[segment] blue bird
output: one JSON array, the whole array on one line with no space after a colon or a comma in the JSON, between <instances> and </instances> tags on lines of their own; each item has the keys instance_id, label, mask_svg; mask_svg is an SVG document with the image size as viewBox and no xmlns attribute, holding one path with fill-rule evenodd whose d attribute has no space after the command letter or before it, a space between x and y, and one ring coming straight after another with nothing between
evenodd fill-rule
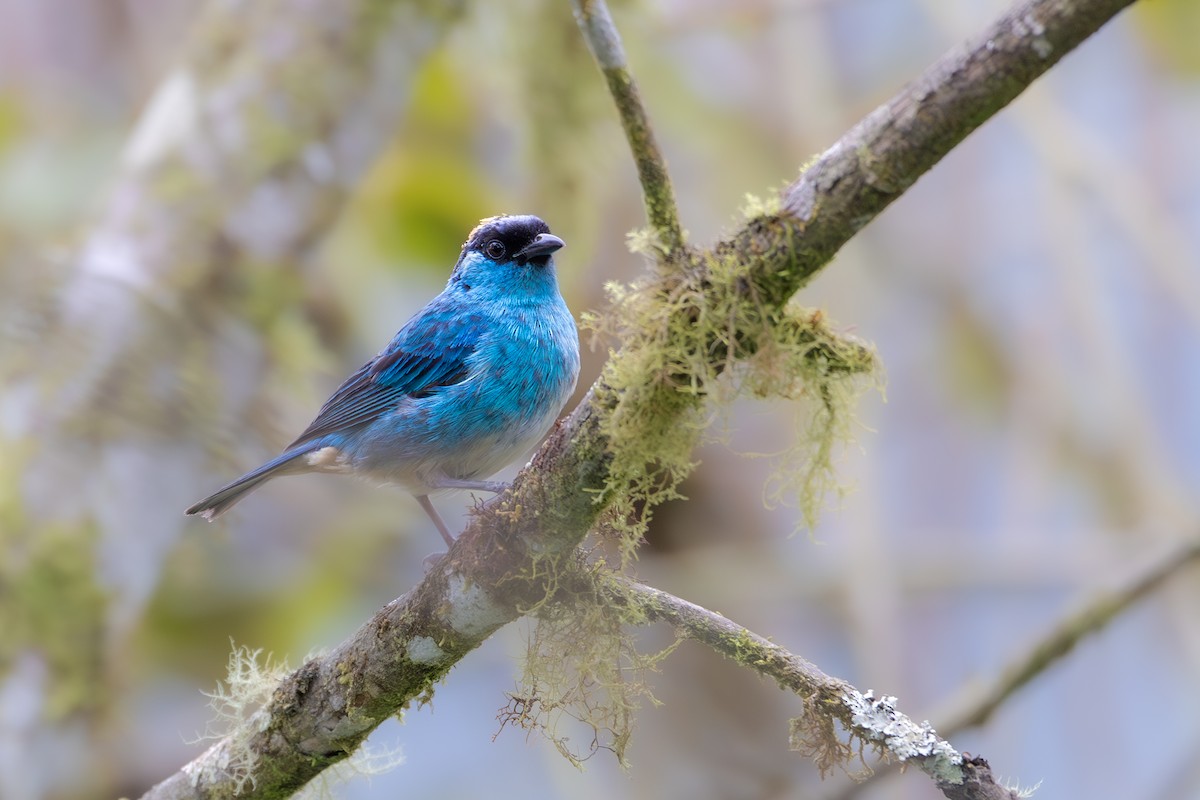
<instances>
[{"instance_id":1,"label":"blue bird","mask_svg":"<svg viewBox=\"0 0 1200 800\"><path fill-rule=\"evenodd\" d=\"M564 244L539 217L503 215L482 220L467 239L444 291L411 318L384 349L350 376L323 405L314 421L282 454L187 509L186 514L213 520L265 481L282 475L315 472L350 474L402 486L414 495L448 544L454 539L428 497L438 490L461 489L499 492L505 484L483 480L532 449L549 430L575 387L579 369L578 336L575 323L559 291L553 256Z\"/></svg>"}]
</instances>

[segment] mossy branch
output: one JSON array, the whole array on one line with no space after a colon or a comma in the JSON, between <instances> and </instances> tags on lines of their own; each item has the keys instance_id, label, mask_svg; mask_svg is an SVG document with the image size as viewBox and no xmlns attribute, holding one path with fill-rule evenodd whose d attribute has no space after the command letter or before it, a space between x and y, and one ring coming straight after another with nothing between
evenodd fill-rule
<instances>
[{"instance_id":1,"label":"mossy branch","mask_svg":"<svg viewBox=\"0 0 1200 800\"><path fill-rule=\"evenodd\" d=\"M667 253L677 253L683 249L685 242L670 178L647 112L641 100L640 93L628 64L620 37L604 0L571 0L577 22L604 77L617 109L637 168L648 220L662 250Z\"/></svg>"},{"instance_id":2,"label":"mossy branch","mask_svg":"<svg viewBox=\"0 0 1200 800\"><path fill-rule=\"evenodd\" d=\"M1025 648L1023 652L1005 667L993 682L985 686L963 692L945 708L933 712L946 736L953 736L965 730L982 725L1012 696L1067 655L1085 638L1103 629L1122 612L1160 588L1166 581L1200 561L1200 536L1178 547L1144 567L1120 588L1098 594L1061 619L1044 635ZM892 773L880 769L861 784L832 796L846 800L859 795L867 784Z\"/></svg>"},{"instance_id":3,"label":"mossy branch","mask_svg":"<svg viewBox=\"0 0 1200 800\"><path fill-rule=\"evenodd\" d=\"M791 737L793 748L812 757L823 774L848 762L863 745L877 750L885 759L915 765L928 774L946 797L979 800L1017 800L1018 793L996 781L985 759L961 755L926 723L918 724L896 709L896 697L874 697L871 691L862 693L843 680L826 675L812 663L719 614L655 588L613 575L601 579L601 592L613 605L634 607L647 621L665 621L682 635L707 646L747 668L776 681L781 688L797 695L803 701L802 714L792 721ZM832 723L835 719L850 736L849 742L841 738Z\"/></svg>"},{"instance_id":4,"label":"mossy branch","mask_svg":"<svg viewBox=\"0 0 1200 800\"><path fill-rule=\"evenodd\" d=\"M417 587L385 608L332 654L311 660L281 683L266 708L255 715L247 741L249 773L234 777L225 770L234 737L227 738L145 795L151 798L230 798L241 785L244 798L277 798L297 789L325 768L346 758L381 721L428 693L453 665L497 629L553 595L557 559L569 556L614 497L610 473L614 455L605 422L622 396L603 378L573 413L555 429L510 490L480 509L458 541ZM785 191L780 212L753 219L730 238L659 279L664 283L646 297L670 297L684 280L689 291L705 293L707 307L730 307L720 293L750 294L769 320L781 313L792 295L860 229L967 135L1132 0L1028 0L1003 17L972 43L950 53L894 99L859 123ZM687 418L691 403L667 403L663 407L640 409L662 431ZM733 350L712 347L699 350L720 369L755 352L735 338ZM714 280L708 272L712 265L739 265L735 281ZM668 385L649 400L684 394ZM661 382L662 374L644 374L644 383ZM674 326L667 339L687 332ZM618 356L628 357L629 343Z\"/></svg>"},{"instance_id":5,"label":"mossy branch","mask_svg":"<svg viewBox=\"0 0 1200 800\"><path fill-rule=\"evenodd\" d=\"M1135 0L1023 0L979 34L948 52L887 102L866 116L802 171L800 177L783 191L780 212L755 219L716 248L718 254L728 251L745 255L754 264L754 274L767 297L789 297L806 283L849 240L961 142L1066 55Z\"/></svg>"}]
</instances>

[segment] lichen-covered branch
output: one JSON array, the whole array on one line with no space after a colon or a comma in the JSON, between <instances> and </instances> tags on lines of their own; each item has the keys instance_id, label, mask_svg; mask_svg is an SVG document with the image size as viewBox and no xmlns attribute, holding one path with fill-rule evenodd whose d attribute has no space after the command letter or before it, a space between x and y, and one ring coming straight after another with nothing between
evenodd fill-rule
<instances>
[{"instance_id":1,"label":"lichen-covered branch","mask_svg":"<svg viewBox=\"0 0 1200 800\"><path fill-rule=\"evenodd\" d=\"M601 581L602 594L614 604L636 608L638 616L650 621L664 620L682 635L699 642L742 665L776 681L780 687L803 699L803 714L793 721L792 740L795 748L813 756L823 772L847 761L852 753L852 744L841 740L830 722L836 719L853 739L878 750L886 759L919 766L947 797L977 800L1017 800L1018 794L995 780L985 759L962 756L926 723L918 724L896 709L896 697L875 697L871 691L862 693L843 680L831 677L803 658L716 613L655 588L617 577L609 577Z\"/></svg>"},{"instance_id":2,"label":"lichen-covered branch","mask_svg":"<svg viewBox=\"0 0 1200 800\"><path fill-rule=\"evenodd\" d=\"M569 417L556 428L510 489L480 509L449 553L413 591L389 605L333 654L309 662L285 681L247 735L229 737L147 795L154 798L227 798L241 785L244 797L278 797L347 755L379 722L427 692L461 657L499 627L539 604L554 591L556 559L570 554L622 487L612 484L613 447L604 420L622 399L603 378ZM975 128L1132 0L1029 0L1007 14L973 42L949 54L892 101L867 117L815 162L785 193L779 212L754 219L732 237L663 276L660 297L678 299L683 284L692 299L732 309L739 301L768 315L785 306L791 297L848 239ZM729 347L703 347L687 356L712 359L721 368L755 352L735 329L722 334ZM665 433L688 416L691 400L633 409ZM642 381L659 386L650 401L697 393L686 374L647 372ZM223 769L231 747L244 740L252 765L239 783ZM709 280L707 269L738 264L720 280ZM687 329L672 327L666 338L691 336ZM673 365L684 371L695 362L684 360ZM642 344L629 342L617 357Z\"/></svg>"},{"instance_id":3,"label":"lichen-covered branch","mask_svg":"<svg viewBox=\"0 0 1200 800\"><path fill-rule=\"evenodd\" d=\"M865 117L806 168L783 192L780 212L758 218L717 247L718 252L732 251L754 260L757 280L768 297L790 296L812 277L844 244L968 136L1061 59L1135 0L1022 0L977 36L947 53L892 98Z\"/></svg>"},{"instance_id":4,"label":"lichen-covered branch","mask_svg":"<svg viewBox=\"0 0 1200 800\"><path fill-rule=\"evenodd\" d=\"M577 22L605 79L616 106L637 168L649 223L656 235L659 247L666 253L679 252L685 244L671 181L647 112L642 102L638 88L628 64L620 37L604 0L572 0Z\"/></svg>"},{"instance_id":5,"label":"lichen-covered branch","mask_svg":"<svg viewBox=\"0 0 1200 800\"><path fill-rule=\"evenodd\" d=\"M1026 685L1072 651L1082 639L1105 628L1115 617L1162 586L1167 580L1200 561L1200 538L1196 538L1157 560L1116 591L1101 593L1061 620L1045 635L1032 644L1004 669L995 681L979 689L970 691L965 698L952 702L951 706L935 712L935 717L946 736L954 736L964 730L984 724L1000 706ZM845 799L858 796L867 784L890 774L888 770L878 770L862 783L830 796Z\"/></svg>"}]
</instances>

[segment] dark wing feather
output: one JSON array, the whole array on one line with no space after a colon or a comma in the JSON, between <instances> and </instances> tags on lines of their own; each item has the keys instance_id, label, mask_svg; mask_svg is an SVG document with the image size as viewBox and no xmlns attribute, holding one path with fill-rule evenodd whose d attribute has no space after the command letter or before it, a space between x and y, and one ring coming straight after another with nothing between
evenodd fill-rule
<instances>
[{"instance_id":1,"label":"dark wing feather","mask_svg":"<svg viewBox=\"0 0 1200 800\"><path fill-rule=\"evenodd\" d=\"M386 349L355 371L327 400L314 420L288 448L332 433L345 432L367 425L395 406L405 397L425 397L438 388L461 382L469 373L467 359L473 351L483 327L483 321L476 315L455 313L432 304L403 327Z\"/></svg>"}]
</instances>

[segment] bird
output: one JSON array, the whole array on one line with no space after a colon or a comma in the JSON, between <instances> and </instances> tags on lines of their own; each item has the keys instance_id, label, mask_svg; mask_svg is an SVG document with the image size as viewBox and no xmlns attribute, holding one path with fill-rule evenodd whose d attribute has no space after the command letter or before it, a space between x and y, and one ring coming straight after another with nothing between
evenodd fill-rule
<instances>
[{"instance_id":1,"label":"bird","mask_svg":"<svg viewBox=\"0 0 1200 800\"><path fill-rule=\"evenodd\" d=\"M554 423L575 388L580 366L578 330L558 286L554 255L564 244L541 218L530 215L501 215L484 219L469 233L444 290L407 321L379 353L365 363L335 390L306 429L275 458L245 474L188 508L185 513L212 521L265 482L283 475L306 473L348 474L404 488L416 498L449 546L455 539L430 500L430 494L454 488L498 493L508 486L486 479L536 446Z\"/></svg>"}]
</instances>

